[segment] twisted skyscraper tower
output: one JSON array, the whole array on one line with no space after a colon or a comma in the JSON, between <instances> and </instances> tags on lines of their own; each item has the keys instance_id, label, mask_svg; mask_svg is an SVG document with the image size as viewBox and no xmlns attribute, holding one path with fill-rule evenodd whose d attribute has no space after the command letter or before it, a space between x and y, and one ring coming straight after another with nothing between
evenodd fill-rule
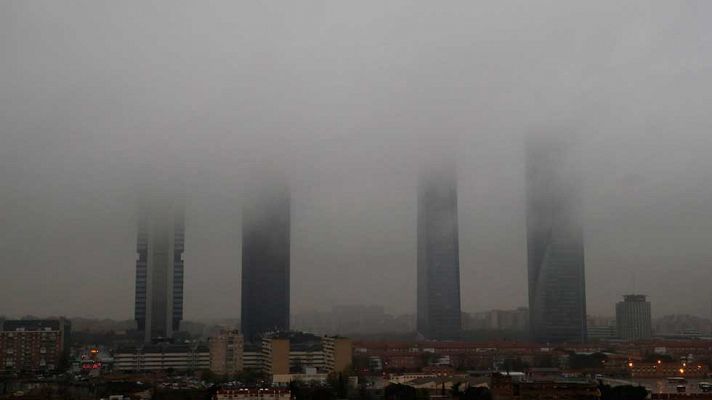
<instances>
[{"instance_id":1,"label":"twisted skyscraper tower","mask_svg":"<svg viewBox=\"0 0 712 400\"><path fill-rule=\"evenodd\" d=\"M532 138L526 145L527 232L530 320L532 339L541 342L584 341L586 337L586 308L583 237L580 180L577 163L573 161L572 147L569 140L549 138Z\"/></svg>"},{"instance_id":2,"label":"twisted skyscraper tower","mask_svg":"<svg viewBox=\"0 0 712 400\"><path fill-rule=\"evenodd\" d=\"M418 275L417 304L417 325L418 333L426 338L439 340L459 338L461 330L460 280L459 267L458 217L457 204L457 178L454 164L434 166L421 174L418 189L418 228L417 253Z\"/></svg>"}]
</instances>

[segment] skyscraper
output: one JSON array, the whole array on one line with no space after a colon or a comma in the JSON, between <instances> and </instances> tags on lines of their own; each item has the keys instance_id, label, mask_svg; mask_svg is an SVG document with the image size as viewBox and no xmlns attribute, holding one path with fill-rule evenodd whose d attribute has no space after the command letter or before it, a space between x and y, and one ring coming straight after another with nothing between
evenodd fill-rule
<instances>
[{"instance_id":1,"label":"skyscraper","mask_svg":"<svg viewBox=\"0 0 712 400\"><path fill-rule=\"evenodd\" d=\"M542 342L584 341L586 337L586 311L584 257L580 181L576 163L572 161L571 146L567 141L551 138L539 139L528 142L526 150L527 223L528 268L530 324L533 339Z\"/></svg>"},{"instance_id":2,"label":"skyscraper","mask_svg":"<svg viewBox=\"0 0 712 400\"><path fill-rule=\"evenodd\" d=\"M616 322L618 337L625 340L639 340L650 339L652 335L651 303L646 300L646 295L637 295L633 294L624 296L624 301L616 304Z\"/></svg>"},{"instance_id":3,"label":"skyscraper","mask_svg":"<svg viewBox=\"0 0 712 400\"><path fill-rule=\"evenodd\" d=\"M281 183L254 186L242 209L242 282L241 327L246 340L253 341L267 331L283 331L289 329L290 304L290 195L288 187Z\"/></svg>"},{"instance_id":4,"label":"skyscraper","mask_svg":"<svg viewBox=\"0 0 712 400\"><path fill-rule=\"evenodd\" d=\"M455 166L449 165L430 169L420 176L418 191L418 247L417 329L419 334L429 339L441 340L458 338L461 331L460 287L459 264L457 193L457 180Z\"/></svg>"},{"instance_id":5,"label":"skyscraper","mask_svg":"<svg viewBox=\"0 0 712 400\"><path fill-rule=\"evenodd\" d=\"M178 328L183 315L184 229L184 209L180 201L168 196L144 197L139 205L139 212L137 236L137 246L135 308L135 317L139 331L143 332L145 341L160 337L169 339Z\"/></svg>"}]
</instances>

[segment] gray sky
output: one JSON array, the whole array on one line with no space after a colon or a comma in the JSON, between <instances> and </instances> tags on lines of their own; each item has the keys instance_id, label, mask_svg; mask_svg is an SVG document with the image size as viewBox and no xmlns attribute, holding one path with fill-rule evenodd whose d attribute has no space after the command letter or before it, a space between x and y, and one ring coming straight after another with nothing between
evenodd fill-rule
<instances>
[{"instance_id":1,"label":"gray sky","mask_svg":"<svg viewBox=\"0 0 712 400\"><path fill-rule=\"evenodd\" d=\"M613 302L630 290L650 294L655 314L680 313L710 315L712 258L712 74L712 3L704 1L505 1L480 2L378 1L107 2L93 1L2 1L0 9L0 313L130 318L133 314L136 182L147 176L170 179L181 176L189 195L186 234L186 319L236 316L239 312L241 182L252 165L268 162L290 174L293 184L292 265L292 310L297 311L346 303L383 304L391 312L415 312L416 170L429 155L450 148L459 165L459 181L462 302L465 311L515 307L526 304L523 140L529 132L554 130L577 135L583 155L588 306L590 314L613 314Z\"/></svg>"}]
</instances>

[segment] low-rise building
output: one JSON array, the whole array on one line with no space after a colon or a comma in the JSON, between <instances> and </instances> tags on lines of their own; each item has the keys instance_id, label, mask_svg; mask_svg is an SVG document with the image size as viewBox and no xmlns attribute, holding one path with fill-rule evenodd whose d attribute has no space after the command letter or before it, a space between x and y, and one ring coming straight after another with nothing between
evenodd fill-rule
<instances>
[{"instance_id":1,"label":"low-rise building","mask_svg":"<svg viewBox=\"0 0 712 400\"><path fill-rule=\"evenodd\" d=\"M316 368L311 367L305 368L304 372L287 374L276 374L272 376L272 382L274 386L283 387L287 386L292 382L300 382L312 384L326 384L328 379L328 374L322 372L318 372Z\"/></svg>"},{"instance_id":2,"label":"low-rise building","mask_svg":"<svg viewBox=\"0 0 712 400\"><path fill-rule=\"evenodd\" d=\"M219 389L214 396L215 400L292 400L291 392L287 389L275 388L242 388L240 389Z\"/></svg>"},{"instance_id":3,"label":"low-rise building","mask_svg":"<svg viewBox=\"0 0 712 400\"><path fill-rule=\"evenodd\" d=\"M69 349L70 328L71 324L66 318L57 320L8 320L3 322L2 331L0 331L0 371L7 372L46 372L58 370Z\"/></svg>"},{"instance_id":4,"label":"low-rise building","mask_svg":"<svg viewBox=\"0 0 712 400\"><path fill-rule=\"evenodd\" d=\"M227 330L209 339L210 361L210 367L211 371L219 375L229 375L241 372L244 368L243 356L244 346L244 337L236 330Z\"/></svg>"},{"instance_id":5,"label":"low-rise building","mask_svg":"<svg viewBox=\"0 0 712 400\"><path fill-rule=\"evenodd\" d=\"M170 344L153 344L149 345L121 347L116 350L114 354L114 369L119 371L130 372L164 371L166 370L185 371L205 369L210 369L210 353L208 347L204 345Z\"/></svg>"},{"instance_id":6,"label":"low-rise building","mask_svg":"<svg viewBox=\"0 0 712 400\"><path fill-rule=\"evenodd\" d=\"M654 363L632 362L629 365L630 371L632 378L658 378L673 377L696 378L703 378L708 376L709 372L709 367L702 363L672 362L667 362L659 361Z\"/></svg>"},{"instance_id":7,"label":"low-rise building","mask_svg":"<svg viewBox=\"0 0 712 400\"><path fill-rule=\"evenodd\" d=\"M609 340L617 338L617 330L616 326L613 325L609 326L587 326L587 336L589 340Z\"/></svg>"},{"instance_id":8,"label":"low-rise building","mask_svg":"<svg viewBox=\"0 0 712 400\"><path fill-rule=\"evenodd\" d=\"M343 337L319 336L298 332L279 332L266 335L263 339L261 348L262 364L262 370L270 375L301 374L308 368L312 368L321 373L343 372L352 362L352 345L351 340Z\"/></svg>"},{"instance_id":9,"label":"low-rise building","mask_svg":"<svg viewBox=\"0 0 712 400\"><path fill-rule=\"evenodd\" d=\"M601 398L601 394L597 383L592 381L559 380L541 381L525 381L517 382L513 380L511 376L499 375L493 375L491 380L490 387L494 398L498 400L530 400L547 399L570 400L597 400Z\"/></svg>"},{"instance_id":10,"label":"low-rise building","mask_svg":"<svg viewBox=\"0 0 712 400\"><path fill-rule=\"evenodd\" d=\"M243 346L243 370L262 370L262 350L260 345L250 344L245 343Z\"/></svg>"}]
</instances>

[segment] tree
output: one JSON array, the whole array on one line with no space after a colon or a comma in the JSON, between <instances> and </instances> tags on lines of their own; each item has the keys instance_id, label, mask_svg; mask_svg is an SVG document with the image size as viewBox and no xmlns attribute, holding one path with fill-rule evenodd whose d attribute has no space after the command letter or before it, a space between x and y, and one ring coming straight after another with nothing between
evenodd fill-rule
<instances>
[{"instance_id":1,"label":"tree","mask_svg":"<svg viewBox=\"0 0 712 400\"><path fill-rule=\"evenodd\" d=\"M374 400L374 394L368 388L366 384L361 383L359 385L357 393L353 393L351 398L355 400Z\"/></svg>"},{"instance_id":2,"label":"tree","mask_svg":"<svg viewBox=\"0 0 712 400\"><path fill-rule=\"evenodd\" d=\"M606 363L608 358L605 354L601 353L585 354L571 353L569 356L569 364L570 368L575 369L592 369L601 368Z\"/></svg>"},{"instance_id":3,"label":"tree","mask_svg":"<svg viewBox=\"0 0 712 400\"><path fill-rule=\"evenodd\" d=\"M598 386L601 393L601 400L643 400L647 398L649 392L644 387L640 386L626 385L613 387L602 384Z\"/></svg>"},{"instance_id":4,"label":"tree","mask_svg":"<svg viewBox=\"0 0 712 400\"><path fill-rule=\"evenodd\" d=\"M416 389L416 400L429 400L430 396L430 395L427 389Z\"/></svg>"},{"instance_id":5,"label":"tree","mask_svg":"<svg viewBox=\"0 0 712 400\"><path fill-rule=\"evenodd\" d=\"M463 391L458 391L453 395L459 400L492 400L492 396L491 392L488 387L478 386L469 386Z\"/></svg>"},{"instance_id":6,"label":"tree","mask_svg":"<svg viewBox=\"0 0 712 400\"><path fill-rule=\"evenodd\" d=\"M454 382L450 389L450 394L452 398L460 398L461 394L460 386L462 385L462 382Z\"/></svg>"},{"instance_id":7,"label":"tree","mask_svg":"<svg viewBox=\"0 0 712 400\"><path fill-rule=\"evenodd\" d=\"M336 395L336 397L342 399L347 398L348 394L348 390L347 379L348 379L342 372L337 374L331 374L329 377L329 384L332 388Z\"/></svg>"},{"instance_id":8,"label":"tree","mask_svg":"<svg viewBox=\"0 0 712 400\"><path fill-rule=\"evenodd\" d=\"M534 358L533 365L534 367L545 368L557 367L555 360L553 356L549 354L539 354L541 355L536 355Z\"/></svg>"},{"instance_id":9,"label":"tree","mask_svg":"<svg viewBox=\"0 0 712 400\"><path fill-rule=\"evenodd\" d=\"M421 359L421 365L424 367L431 365L441 357L437 354L430 352L423 352L420 357Z\"/></svg>"},{"instance_id":10,"label":"tree","mask_svg":"<svg viewBox=\"0 0 712 400\"><path fill-rule=\"evenodd\" d=\"M332 400L336 397L334 391L330 386L309 384L296 381L293 381L289 383L289 388L293 396L296 400Z\"/></svg>"},{"instance_id":11,"label":"tree","mask_svg":"<svg viewBox=\"0 0 712 400\"><path fill-rule=\"evenodd\" d=\"M352 359L352 369L360 375L365 372L370 370L370 365L368 357L363 355L354 355Z\"/></svg>"},{"instance_id":12,"label":"tree","mask_svg":"<svg viewBox=\"0 0 712 400\"><path fill-rule=\"evenodd\" d=\"M650 363L656 363L657 361L661 361L665 363L671 362L675 361L673 357L669 355L665 354L647 353L643 359L643 362Z\"/></svg>"},{"instance_id":13,"label":"tree","mask_svg":"<svg viewBox=\"0 0 712 400\"><path fill-rule=\"evenodd\" d=\"M269 377L264 372L254 369L246 369L237 374L236 379L244 385L251 387L259 386L268 380Z\"/></svg>"},{"instance_id":14,"label":"tree","mask_svg":"<svg viewBox=\"0 0 712 400\"><path fill-rule=\"evenodd\" d=\"M384 390L384 396L385 400L416 400L416 389L410 386L401 384L389 384Z\"/></svg>"}]
</instances>

